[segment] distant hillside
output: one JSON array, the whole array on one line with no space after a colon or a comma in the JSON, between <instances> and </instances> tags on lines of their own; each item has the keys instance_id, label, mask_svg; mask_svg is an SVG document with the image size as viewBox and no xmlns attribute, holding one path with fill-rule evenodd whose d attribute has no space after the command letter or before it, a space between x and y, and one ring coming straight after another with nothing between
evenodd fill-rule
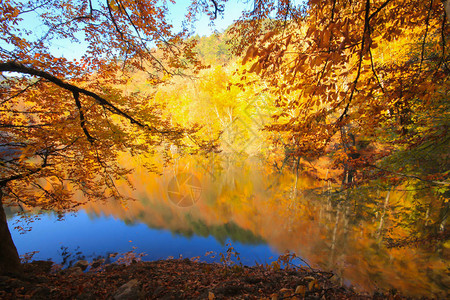
<instances>
[{"instance_id":1,"label":"distant hillside","mask_svg":"<svg viewBox=\"0 0 450 300\"><path fill-rule=\"evenodd\" d=\"M200 37L198 35L193 37L198 43L196 49L202 62L206 64L217 65L221 65L226 64L232 59L232 55L229 46L226 42L230 37L225 33L211 34L213 35Z\"/></svg>"}]
</instances>

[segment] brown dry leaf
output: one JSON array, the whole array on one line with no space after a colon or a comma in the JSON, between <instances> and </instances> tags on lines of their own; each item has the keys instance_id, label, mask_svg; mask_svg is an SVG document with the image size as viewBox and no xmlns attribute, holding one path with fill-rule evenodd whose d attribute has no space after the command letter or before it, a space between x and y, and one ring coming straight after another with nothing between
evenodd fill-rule
<instances>
[{"instance_id":1,"label":"brown dry leaf","mask_svg":"<svg viewBox=\"0 0 450 300\"><path fill-rule=\"evenodd\" d=\"M279 293L284 296L284 297L289 295L293 293L293 289L285 288L281 288L283 289L280 289Z\"/></svg>"},{"instance_id":2,"label":"brown dry leaf","mask_svg":"<svg viewBox=\"0 0 450 300\"><path fill-rule=\"evenodd\" d=\"M318 284L317 280L316 279L314 280L310 282L309 282L308 286L308 290L310 290L310 291L314 289L316 289L320 287Z\"/></svg>"},{"instance_id":3,"label":"brown dry leaf","mask_svg":"<svg viewBox=\"0 0 450 300\"><path fill-rule=\"evenodd\" d=\"M304 297L306 292L306 287L302 285L300 285L296 287L295 294L300 295L298 296Z\"/></svg>"},{"instance_id":4,"label":"brown dry leaf","mask_svg":"<svg viewBox=\"0 0 450 300\"><path fill-rule=\"evenodd\" d=\"M214 300L215 298L215 297L214 293L210 292L209 291L208 298L210 300Z\"/></svg>"}]
</instances>

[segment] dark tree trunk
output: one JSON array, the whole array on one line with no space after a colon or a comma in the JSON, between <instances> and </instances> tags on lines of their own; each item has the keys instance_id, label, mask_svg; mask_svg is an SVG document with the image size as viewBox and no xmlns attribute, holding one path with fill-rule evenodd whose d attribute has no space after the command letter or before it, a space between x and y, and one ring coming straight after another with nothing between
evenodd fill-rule
<instances>
[{"instance_id":1,"label":"dark tree trunk","mask_svg":"<svg viewBox=\"0 0 450 300\"><path fill-rule=\"evenodd\" d=\"M19 274L22 270L18 253L11 236L8 226L5 212L3 207L2 200L3 192L0 187L0 274Z\"/></svg>"}]
</instances>

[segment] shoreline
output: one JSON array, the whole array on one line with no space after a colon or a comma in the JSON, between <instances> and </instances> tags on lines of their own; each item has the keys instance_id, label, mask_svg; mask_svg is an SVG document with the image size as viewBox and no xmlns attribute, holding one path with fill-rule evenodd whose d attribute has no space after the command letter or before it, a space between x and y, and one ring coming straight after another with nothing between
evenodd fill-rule
<instances>
[{"instance_id":1,"label":"shoreline","mask_svg":"<svg viewBox=\"0 0 450 300\"><path fill-rule=\"evenodd\" d=\"M53 263L49 261L37 261L23 264L23 274L14 276L0 276L0 299L9 299L25 298L38 299L183 299L327 299L410 299L393 292L389 293L377 292L373 295L358 293L351 288L340 285L333 280L334 274L330 272L323 272L300 267L282 269L279 265L249 267L236 265L229 266L216 263L195 262L188 259L171 259L154 261L133 261L121 264L115 263L92 266L78 263L73 267L56 271L52 267ZM84 272L88 266L92 268Z\"/></svg>"}]
</instances>

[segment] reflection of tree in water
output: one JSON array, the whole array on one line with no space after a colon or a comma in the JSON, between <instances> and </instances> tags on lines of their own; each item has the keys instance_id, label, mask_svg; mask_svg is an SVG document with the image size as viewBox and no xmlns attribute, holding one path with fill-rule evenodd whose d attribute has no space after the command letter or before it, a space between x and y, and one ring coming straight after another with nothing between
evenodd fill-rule
<instances>
[{"instance_id":1,"label":"reflection of tree in water","mask_svg":"<svg viewBox=\"0 0 450 300\"><path fill-rule=\"evenodd\" d=\"M91 268L95 268L101 265L106 264L110 264L118 260L120 255L126 255L127 253L122 254L110 252L106 252L105 254L99 255L94 253L89 255L84 254L80 249L79 245L73 249L71 249L67 246L62 245L58 251L58 255L61 256L61 263L59 264L61 268L69 268L75 266L77 266L77 262L84 260L87 260ZM133 251L127 252L132 253Z\"/></svg>"},{"instance_id":2,"label":"reflection of tree in water","mask_svg":"<svg viewBox=\"0 0 450 300\"><path fill-rule=\"evenodd\" d=\"M237 242L245 244L254 245L262 244L266 242L262 237L255 235L252 231L241 228L236 224L232 222L229 222L222 225L215 225L209 226L201 220L195 220L187 216L188 223L191 225L189 230L184 232L176 232L182 234L186 236L190 236L195 235L204 237L213 236L223 247L229 239L233 242Z\"/></svg>"},{"instance_id":3,"label":"reflection of tree in water","mask_svg":"<svg viewBox=\"0 0 450 300\"><path fill-rule=\"evenodd\" d=\"M320 209L319 223L325 225L327 238L327 255L317 258L320 267L334 270L340 278L352 278L362 286L369 286L383 288L407 288L412 293L428 291L434 291L441 296L445 293L447 281L442 276L448 266L448 251L444 243L448 240L448 233L440 230L440 216L441 204L437 196L429 190L407 191L380 186L363 186L322 194L310 193L307 205L319 205ZM396 277L404 278L400 282Z\"/></svg>"},{"instance_id":4,"label":"reflection of tree in water","mask_svg":"<svg viewBox=\"0 0 450 300\"><path fill-rule=\"evenodd\" d=\"M346 132L348 145L339 149L347 154L342 166L337 171L343 171L340 181L322 180L311 182L299 163L304 157L289 158L285 157L283 162L275 166L279 172L278 180L272 184L272 199L274 207L283 206L275 210L282 220L282 224L297 238L291 243L289 250L296 252L312 264L322 269L333 270L343 283L345 279L364 290L389 289L398 289L415 296L426 294L441 297L446 295L448 283L445 275L449 267L448 234L445 228L447 205L443 192L437 191L436 187L418 180L386 180L386 173L384 178L365 176L369 170L358 170L351 160L360 158L347 155L353 151L374 151L365 143L361 145ZM325 174L322 179L327 179L337 173L320 170L320 161L311 161L318 169L317 174Z\"/></svg>"},{"instance_id":5,"label":"reflection of tree in water","mask_svg":"<svg viewBox=\"0 0 450 300\"><path fill-rule=\"evenodd\" d=\"M64 267L72 267L77 261L86 259L85 258L85 257L80 250L80 247L78 246L73 250L74 251L70 250L68 246L61 246L60 251L58 251L58 255L60 255L62 259L61 265Z\"/></svg>"}]
</instances>

